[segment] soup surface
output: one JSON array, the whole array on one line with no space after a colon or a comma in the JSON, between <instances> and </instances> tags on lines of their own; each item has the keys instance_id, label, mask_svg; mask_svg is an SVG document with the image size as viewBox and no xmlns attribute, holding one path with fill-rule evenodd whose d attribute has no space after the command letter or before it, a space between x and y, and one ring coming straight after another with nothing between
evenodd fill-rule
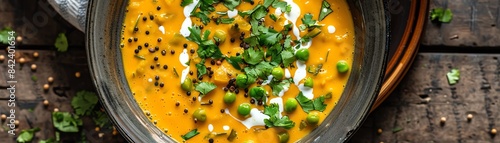
<instances>
[{"instance_id":1,"label":"soup surface","mask_svg":"<svg viewBox=\"0 0 500 143\"><path fill-rule=\"evenodd\" d=\"M122 55L127 80L135 99L146 115L158 128L177 141L200 142L290 142L299 140L315 129L333 109L341 94L349 76L349 67L352 62L354 47L354 29L347 3L343 0L175 0L130 0L126 13L122 34Z\"/></svg>"}]
</instances>

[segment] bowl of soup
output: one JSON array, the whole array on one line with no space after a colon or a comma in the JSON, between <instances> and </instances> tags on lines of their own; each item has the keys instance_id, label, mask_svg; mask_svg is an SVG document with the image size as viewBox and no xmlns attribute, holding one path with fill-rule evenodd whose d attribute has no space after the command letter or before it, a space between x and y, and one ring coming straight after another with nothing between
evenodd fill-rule
<instances>
[{"instance_id":1,"label":"bowl of soup","mask_svg":"<svg viewBox=\"0 0 500 143\"><path fill-rule=\"evenodd\" d=\"M118 0L114 1L90 1L87 32L87 47L91 72L102 103L121 133L131 142L339 142L346 141L359 126L367 115L380 87L387 51L387 27L382 1L332 0L150 0L131 0L127 1Z\"/></svg>"}]
</instances>

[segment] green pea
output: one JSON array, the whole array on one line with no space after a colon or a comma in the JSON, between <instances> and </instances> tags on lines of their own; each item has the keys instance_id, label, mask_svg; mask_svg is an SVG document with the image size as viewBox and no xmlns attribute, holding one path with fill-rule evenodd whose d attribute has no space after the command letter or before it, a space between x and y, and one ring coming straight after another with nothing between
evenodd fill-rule
<instances>
[{"instance_id":1,"label":"green pea","mask_svg":"<svg viewBox=\"0 0 500 143\"><path fill-rule=\"evenodd\" d=\"M250 114L251 109L251 105L248 103L243 103L238 106L238 110L237 110L240 115L246 116Z\"/></svg>"},{"instance_id":2,"label":"green pea","mask_svg":"<svg viewBox=\"0 0 500 143\"><path fill-rule=\"evenodd\" d=\"M266 91L263 87L257 86L258 87L254 87L249 90L249 94L251 98L252 97L258 100L263 100L266 95Z\"/></svg>"},{"instance_id":3,"label":"green pea","mask_svg":"<svg viewBox=\"0 0 500 143\"><path fill-rule=\"evenodd\" d=\"M309 124L314 125L318 124L319 122L319 113L317 112L309 112L306 118L306 120Z\"/></svg>"},{"instance_id":4,"label":"green pea","mask_svg":"<svg viewBox=\"0 0 500 143\"><path fill-rule=\"evenodd\" d=\"M276 68L273 68L271 73L275 79L279 79L279 80L283 79L284 75L284 72L283 68L279 67L274 67Z\"/></svg>"},{"instance_id":5,"label":"green pea","mask_svg":"<svg viewBox=\"0 0 500 143\"><path fill-rule=\"evenodd\" d=\"M224 98L223 96L224 103L229 104L233 103L236 99L236 94L228 91L228 92L225 93Z\"/></svg>"},{"instance_id":6,"label":"green pea","mask_svg":"<svg viewBox=\"0 0 500 143\"><path fill-rule=\"evenodd\" d=\"M307 49L299 49L296 53L296 58L299 60L303 61L307 61L309 57L309 50Z\"/></svg>"},{"instance_id":7,"label":"green pea","mask_svg":"<svg viewBox=\"0 0 500 143\"><path fill-rule=\"evenodd\" d=\"M207 117L205 109L199 108L193 113L193 118L194 118L198 121L204 122L205 120L206 122Z\"/></svg>"},{"instance_id":8,"label":"green pea","mask_svg":"<svg viewBox=\"0 0 500 143\"><path fill-rule=\"evenodd\" d=\"M247 75L243 74L238 74L236 78L236 85L241 88L245 88L249 86L247 83L248 78Z\"/></svg>"},{"instance_id":9,"label":"green pea","mask_svg":"<svg viewBox=\"0 0 500 143\"><path fill-rule=\"evenodd\" d=\"M220 41L220 42L224 42L226 39L227 35L225 31L223 30L216 30L214 34L214 37L218 38Z\"/></svg>"},{"instance_id":10,"label":"green pea","mask_svg":"<svg viewBox=\"0 0 500 143\"><path fill-rule=\"evenodd\" d=\"M279 142L282 143L287 143L289 139L289 134L287 132L283 132L279 134L278 133Z\"/></svg>"},{"instance_id":11,"label":"green pea","mask_svg":"<svg viewBox=\"0 0 500 143\"><path fill-rule=\"evenodd\" d=\"M290 112L294 111L297 107L298 103L296 100L297 99L292 98L288 98L286 102L285 103L285 107L284 107L286 112Z\"/></svg>"},{"instance_id":12,"label":"green pea","mask_svg":"<svg viewBox=\"0 0 500 143\"><path fill-rule=\"evenodd\" d=\"M305 79L304 86L312 88L314 84L313 81L314 80L310 77L309 77Z\"/></svg>"},{"instance_id":13,"label":"green pea","mask_svg":"<svg viewBox=\"0 0 500 143\"><path fill-rule=\"evenodd\" d=\"M337 69L339 73L345 73L349 70L349 66L347 62L348 61L343 60L339 60L341 61L338 61L336 67L337 65Z\"/></svg>"},{"instance_id":14,"label":"green pea","mask_svg":"<svg viewBox=\"0 0 500 143\"><path fill-rule=\"evenodd\" d=\"M181 85L181 88L185 91L192 91L193 88L193 84L191 79L186 77L186 78Z\"/></svg>"}]
</instances>

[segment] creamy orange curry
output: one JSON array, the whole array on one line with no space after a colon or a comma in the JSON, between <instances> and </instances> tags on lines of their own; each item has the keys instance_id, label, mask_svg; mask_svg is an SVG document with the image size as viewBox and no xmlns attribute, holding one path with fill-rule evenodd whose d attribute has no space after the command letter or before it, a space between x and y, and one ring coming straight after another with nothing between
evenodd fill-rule
<instances>
[{"instance_id":1,"label":"creamy orange curry","mask_svg":"<svg viewBox=\"0 0 500 143\"><path fill-rule=\"evenodd\" d=\"M354 39L353 23L347 4L344 0L130 0L127 8L122 34L121 48L126 76L133 95L147 117L161 130L176 141L197 142L291 142L298 141L317 127L332 110L340 97L349 76L349 67L353 61Z\"/></svg>"}]
</instances>

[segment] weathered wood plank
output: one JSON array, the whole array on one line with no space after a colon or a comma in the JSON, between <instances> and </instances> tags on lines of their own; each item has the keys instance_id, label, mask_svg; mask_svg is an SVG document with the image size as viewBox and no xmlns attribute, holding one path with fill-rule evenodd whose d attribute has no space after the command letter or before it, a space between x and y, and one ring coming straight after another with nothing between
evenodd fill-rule
<instances>
[{"instance_id":1,"label":"weathered wood plank","mask_svg":"<svg viewBox=\"0 0 500 143\"><path fill-rule=\"evenodd\" d=\"M7 27L11 27L18 35L23 37L22 45L53 45L58 34L61 33L66 33L70 45L77 45L82 46L84 43L84 34L72 26L61 17L50 5L47 0L27 1L0 0L0 29Z\"/></svg>"},{"instance_id":2,"label":"weathered wood plank","mask_svg":"<svg viewBox=\"0 0 500 143\"><path fill-rule=\"evenodd\" d=\"M60 53L50 50L26 50L18 49L16 52L16 58L25 58L27 62L22 67L18 62L16 65L16 77L18 81L16 85L16 107L11 109L16 109L16 118L19 122L17 134L19 130L37 127L43 129L35 135L35 141L43 139L54 138L54 134L55 129L52 124L51 113L56 107L61 111L73 112L71 105L71 98L76 95L76 92L83 90L95 91L89 73L86 56L84 49L73 49L65 53ZM85 134L86 141L95 142L122 142L125 140L120 136L111 136L111 129L103 129L99 132L94 131L96 126L90 117L83 117L84 123L82 129ZM0 113L8 115L8 111L12 108L7 105L8 99L5 93L9 92L5 88L1 88ZM64 142L74 142L81 140L81 134L66 133L60 138ZM6 129L0 129L0 142L11 143L15 142L14 137L7 134ZM43 90L42 85L48 83L47 79L50 75L55 79L47 93ZM6 71L6 64L5 60L0 66L0 72L2 72L3 79L6 79L3 75ZM32 63L37 64L37 71L31 71L30 66ZM49 100L49 107L44 106L42 100ZM39 52L39 57L35 59L32 55L33 52ZM8 85L4 82L0 82L0 86L5 87ZM75 77L75 72L81 72L80 77ZM99 133L105 133L103 138L98 138ZM31 79L32 76L38 77L36 81ZM1 50L0 55L5 55L5 51Z\"/></svg>"},{"instance_id":3,"label":"weathered wood plank","mask_svg":"<svg viewBox=\"0 0 500 143\"><path fill-rule=\"evenodd\" d=\"M373 112L360 130L351 141L354 142L472 142L500 142L500 138L491 136L489 132L492 128L499 129L500 119L500 98L500 54L446 54L420 53L405 78L387 100L377 109ZM452 68L458 68L461 72L461 80L455 85L449 85L445 74ZM467 119L467 114L472 114L473 118L469 122ZM441 116L446 118L445 124L441 124ZM378 128L383 130L382 134L376 134ZM395 133L391 130L400 128L403 129ZM367 133L376 135L366 136Z\"/></svg>"},{"instance_id":4,"label":"weathered wood plank","mask_svg":"<svg viewBox=\"0 0 500 143\"><path fill-rule=\"evenodd\" d=\"M433 23L429 20L427 21L424 34L422 36L422 44L429 46L440 46L438 45L450 46L485 47L496 47L500 46L499 42L500 38L498 34L500 31L500 1L496 0L463 0L459 1L439 0L431 0L430 9L441 7L442 8L450 8L454 15L453 19L450 23L440 24Z\"/></svg>"}]
</instances>

